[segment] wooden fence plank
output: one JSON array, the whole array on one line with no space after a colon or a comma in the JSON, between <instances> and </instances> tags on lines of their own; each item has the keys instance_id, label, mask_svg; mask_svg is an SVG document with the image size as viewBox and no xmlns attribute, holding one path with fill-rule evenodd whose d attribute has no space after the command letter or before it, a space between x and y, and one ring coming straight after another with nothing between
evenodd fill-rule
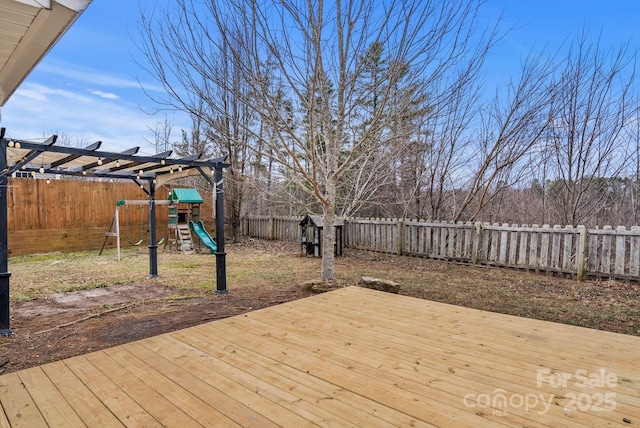
<instances>
[{"instance_id":1,"label":"wooden fence plank","mask_svg":"<svg viewBox=\"0 0 640 428\"><path fill-rule=\"evenodd\" d=\"M419 236L418 231L414 224L408 221L403 224L403 253L412 254L417 254Z\"/></svg>"},{"instance_id":2,"label":"wooden fence plank","mask_svg":"<svg viewBox=\"0 0 640 428\"><path fill-rule=\"evenodd\" d=\"M404 223L402 219L398 220L395 227L396 227L396 237L397 235L396 244L396 254L400 256L404 255L403 254L404 248L403 250L404 242Z\"/></svg>"},{"instance_id":3,"label":"wooden fence plank","mask_svg":"<svg viewBox=\"0 0 640 428\"><path fill-rule=\"evenodd\" d=\"M491 234L490 241L490 250L488 260L491 262L496 262L498 259L498 249L499 233L500 233L497 229L493 229L490 233ZM498 226L498 223L494 223L493 226Z\"/></svg>"},{"instance_id":4,"label":"wooden fence plank","mask_svg":"<svg viewBox=\"0 0 640 428\"><path fill-rule=\"evenodd\" d=\"M507 260L508 240L509 231L503 230L500 234L500 242L499 259L500 263L505 264L506 264ZM508 227L509 225L505 223L502 227Z\"/></svg>"},{"instance_id":5,"label":"wooden fence plank","mask_svg":"<svg viewBox=\"0 0 640 428\"><path fill-rule=\"evenodd\" d=\"M517 264L521 266L527 266L527 251L528 237L530 232L523 230L520 234L520 245L518 259ZM525 228L528 226L524 223L521 227Z\"/></svg>"},{"instance_id":6,"label":"wooden fence plank","mask_svg":"<svg viewBox=\"0 0 640 428\"><path fill-rule=\"evenodd\" d=\"M614 273L620 275L624 275L625 271L626 247L626 236L623 234L626 230L625 226L618 226L616 230L618 232L615 238L616 243L615 248L615 256Z\"/></svg>"},{"instance_id":7,"label":"wooden fence plank","mask_svg":"<svg viewBox=\"0 0 640 428\"><path fill-rule=\"evenodd\" d=\"M442 256L448 255L447 254L448 230L446 227L445 227L441 227L440 240L440 245L438 254ZM444 221L442 222L443 226L447 224Z\"/></svg>"},{"instance_id":8,"label":"wooden fence plank","mask_svg":"<svg viewBox=\"0 0 640 428\"><path fill-rule=\"evenodd\" d=\"M608 234L605 235L603 235L602 241L601 264L601 271L604 273L611 273L611 252L612 236ZM604 226L603 230L612 230L612 226L606 225L608 226Z\"/></svg>"},{"instance_id":9,"label":"wooden fence plank","mask_svg":"<svg viewBox=\"0 0 640 428\"><path fill-rule=\"evenodd\" d=\"M463 246L464 230L462 229L456 228L452 230L455 232L455 254L454 252L455 257L459 259L462 257L463 251ZM463 225L463 222L459 222L456 224L460 225Z\"/></svg>"},{"instance_id":10,"label":"wooden fence plank","mask_svg":"<svg viewBox=\"0 0 640 428\"><path fill-rule=\"evenodd\" d=\"M561 235L557 231L561 229L561 225L554 225L554 231L552 235L551 267L556 268L560 268L560 256L561 248L560 250L561 239Z\"/></svg>"},{"instance_id":11,"label":"wooden fence plank","mask_svg":"<svg viewBox=\"0 0 640 428\"><path fill-rule=\"evenodd\" d=\"M424 226L424 247L423 254L427 255L431 255L432 241L432 230L431 226L427 225L428 226Z\"/></svg>"},{"instance_id":12,"label":"wooden fence plank","mask_svg":"<svg viewBox=\"0 0 640 428\"><path fill-rule=\"evenodd\" d=\"M454 227L455 223L451 222L447 228L447 250L446 255L449 259L455 257L456 235L458 229Z\"/></svg>"},{"instance_id":13,"label":"wooden fence plank","mask_svg":"<svg viewBox=\"0 0 640 428\"><path fill-rule=\"evenodd\" d=\"M481 229L481 243L479 251L479 261L488 261L490 252L489 250L490 238L491 233L485 231L484 225L488 227L489 223L484 223Z\"/></svg>"},{"instance_id":14,"label":"wooden fence plank","mask_svg":"<svg viewBox=\"0 0 640 428\"><path fill-rule=\"evenodd\" d=\"M473 225L470 221L466 223L467 228L465 228L464 237L464 244L463 257L466 258L471 259L472 255L473 247L473 242L472 242L474 230Z\"/></svg>"},{"instance_id":15,"label":"wooden fence plank","mask_svg":"<svg viewBox=\"0 0 640 428\"><path fill-rule=\"evenodd\" d=\"M430 252L431 256L437 256L439 253L438 249L440 240L441 229L439 226L437 227L432 228L432 246Z\"/></svg>"},{"instance_id":16,"label":"wooden fence plank","mask_svg":"<svg viewBox=\"0 0 640 428\"><path fill-rule=\"evenodd\" d=\"M394 219L392 224L387 226L390 236L390 240L386 241L392 245L389 252L401 255L401 249L399 246L401 243L400 236L401 230L399 224L399 220Z\"/></svg>"},{"instance_id":17,"label":"wooden fence plank","mask_svg":"<svg viewBox=\"0 0 640 428\"><path fill-rule=\"evenodd\" d=\"M598 253L599 245L599 235L591 234L588 239L589 242L588 247L588 255L587 262L588 270L592 272L598 271L599 263Z\"/></svg>"},{"instance_id":18,"label":"wooden fence plank","mask_svg":"<svg viewBox=\"0 0 640 428\"><path fill-rule=\"evenodd\" d=\"M579 236L576 246L576 278L579 282L583 280L586 266L585 267L585 262L587 247L587 232L585 226L582 225L578 226Z\"/></svg>"},{"instance_id":19,"label":"wooden fence plank","mask_svg":"<svg viewBox=\"0 0 640 428\"><path fill-rule=\"evenodd\" d=\"M533 227L534 232L531 233L531 241L530 246L529 261L528 265L531 267L536 268L539 266L538 253L538 242L539 234L537 230L539 225L535 224L531 226Z\"/></svg>"},{"instance_id":20,"label":"wooden fence plank","mask_svg":"<svg viewBox=\"0 0 640 428\"><path fill-rule=\"evenodd\" d=\"M480 258L481 247L480 247L482 240L482 224L478 222L475 225L474 241L472 257L472 263L477 264Z\"/></svg>"},{"instance_id":21,"label":"wooden fence plank","mask_svg":"<svg viewBox=\"0 0 640 428\"><path fill-rule=\"evenodd\" d=\"M545 268L549 266L548 259L549 254L550 226L548 225L543 225L543 229L541 236L540 262L540 267Z\"/></svg>"},{"instance_id":22,"label":"wooden fence plank","mask_svg":"<svg viewBox=\"0 0 640 428\"><path fill-rule=\"evenodd\" d=\"M573 236L573 226L569 225L564 228L569 232L564 235L563 249L562 256L562 267L564 271L571 270L572 266Z\"/></svg>"},{"instance_id":23,"label":"wooden fence plank","mask_svg":"<svg viewBox=\"0 0 640 428\"><path fill-rule=\"evenodd\" d=\"M510 233L509 256L508 262L511 266L515 266L517 264L517 260L516 255L517 257L518 243L518 237L521 232L511 231ZM512 227L517 227L517 225L513 224Z\"/></svg>"},{"instance_id":24,"label":"wooden fence plank","mask_svg":"<svg viewBox=\"0 0 640 428\"><path fill-rule=\"evenodd\" d=\"M417 238L416 245L416 249L415 253L421 255L426 255L426 248L427 232L426 227L417 222L416 221L413 225Z\"/></svg>"}]
</instances>

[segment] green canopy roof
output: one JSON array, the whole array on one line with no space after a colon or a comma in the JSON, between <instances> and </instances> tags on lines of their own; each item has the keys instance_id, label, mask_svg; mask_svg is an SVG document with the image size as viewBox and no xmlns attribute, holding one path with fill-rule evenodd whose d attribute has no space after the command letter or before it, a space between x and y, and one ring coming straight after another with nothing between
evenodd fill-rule
<instances>
[{"instance_id":1,"label":"green canopy roof","mask_svg":"<svg viewBox=\"0 0 640 428\"><path fill-rule=\"evenodd\" d=\"M170 194L168 200L177 200L182 203L203 203L203 199L196 189L190 188L174 188Z\"/></svg>"}]
</instances>

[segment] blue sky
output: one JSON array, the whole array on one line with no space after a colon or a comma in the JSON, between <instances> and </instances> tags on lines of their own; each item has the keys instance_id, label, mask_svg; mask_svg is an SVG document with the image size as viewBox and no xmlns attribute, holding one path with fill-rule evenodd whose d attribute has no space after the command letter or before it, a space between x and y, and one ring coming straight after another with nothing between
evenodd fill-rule
<instances>
[{"instance_id":1,"label":"blue sky","mask_svg":"<svg viewBox=\"0 0 640 428\"><path fill-rule=\"evenodd\" d=\"M160 87L141 72L133 59L139 54L132 39L137 37L138 4L134 0L94 0L89 7L18 89L2 110L1 126L6 127L9 137L24 139L39 139L54 133L63 134L73 142L86 144L99 140L103 141L103 149L116 151L139 145L146 154L154 152L146 140L153 140L152 128L167 117L173 124L173 138L178 140L181 128L189 129L189 120L184 115L165 113L153 116L147 113L155 110L153 105L140 88L137 76L148 91L163 91ZM568 38L572 38L585 23L596 36L601 30L603 45L616 45L629 41L634 49L640 47L640 0L487 0L481 16L488 22L503 13L506 25L515 27L491 55L489 65L492 76L507 76L517 71L521 60L533 49L538 50L546 46L554 51Z\"/></svg>"}]
</instances>

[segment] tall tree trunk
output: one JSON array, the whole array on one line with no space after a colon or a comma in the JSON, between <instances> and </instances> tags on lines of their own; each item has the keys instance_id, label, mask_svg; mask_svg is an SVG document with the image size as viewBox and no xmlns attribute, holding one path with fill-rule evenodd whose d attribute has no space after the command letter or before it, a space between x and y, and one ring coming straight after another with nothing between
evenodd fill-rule
<instances>
[{"instance_id":1,"label":"tall tree trunk","mask_svg":"<svg viewBox=\"0 0 640 428\"><path fill-rule=\"evenodd\" d=\"M322 267L321 278L326 281L335 279L335 255L334 251L335 233L335 223L336 217L335 213L336 191L336 182L330 179L327 184L325 202L323 205L324 223L322 245Z\"/></svg>"}]
</instances>

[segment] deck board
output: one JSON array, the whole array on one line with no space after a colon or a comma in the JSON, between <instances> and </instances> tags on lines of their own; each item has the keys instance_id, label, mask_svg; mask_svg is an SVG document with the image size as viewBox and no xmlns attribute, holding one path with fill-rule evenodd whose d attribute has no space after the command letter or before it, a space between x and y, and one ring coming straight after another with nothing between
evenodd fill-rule
<instances>
[{"instance_id":1,"label":"deck board","mask_svg":"<svg viewBox=\"0 0 640 428\"><path fill-rule=\"evenodd\" d=\"M117 419L117 423L110 420L108 426L137 426L160 427L160 423L145 411L142 407L107 378L101 371L88 361L86 357L80 356L64 361L64 363L68 372L78 377L89 390L93 393L95 397L104 407L100 410L94 410L96 416L103 418L108 418L110 414ZM101 426L100 424L96 425L87 423L88 426Z\"/></svg>"},{"instance_id":2,"label":"deck board","mask_svg":"<svg viewBox=\"0 0 640 428\"><path fill-rule=\"evenodd\" d=\"M329 409L337 409L336 414L346 414L352 417L361 417L363 422L362 426L375 426L380 420L399 424L399 426L434 426L408 417L402 413L339 387L320 378L309 376L301 377L297 369L274 360L250 349L244 349L222 339L212 342L208 335L194 330L183 333L177 332L174 337L185 341L211 355L223 358L232 365L246 371L256 374L288 391L293 392L316 403L320 406Z\"/></svg>"},{"instance_id":3,"label":"deck board","mask_svg":"<svg viewBox=\"0 0 640 428\"><path fill-rule=\"evenodd\" d=\"M18 373L20 379L24 386L31 396L47 424L51 426L82 427L85 425L76 412L60 392L58 388L39 366L31 369L24 370ZM46 404L48 403L56 403L55 407Z\"/></svg>"},{"instance_id":4,"label":"deck board","mask_svg":"<svg viewBox=\"0 0 640 428\"><path fill-rule=\"evenodd\" d=\"M92 372L88 377L83 377L83 373L78 374L68 369L68 360L65 362L57 362L41 366L41 368L69 404L83 421L84 425L91 426L100 426L109 428L113 427L115 428L124 426L104 403L97 399L95 393L103 390L108 387L108 383ZM134 416L136 412L130 411L133 409L127 408L123 414ZM82 357L77 357L75 361L84 360ZM115 400L119 397L115 394L111 395ZM41 405L46 407L46 402Z\"/></svg>"},{"instance_id":5,"label":"deck board","mask_svg":"<svg viewBox=\"0 0 640 428\"><path fill-rule=\"evenodd\" d=\"M355 287L344 289L29 369L0 377L0 427L75 426L195 426L300 426L361 426L586 427L640 427L640 338L636 337L475 310Z\"/></svg>"},{"instance_id":6,"label":"deck board","mask_svg":"<svg viewBox=\"0 0 640 428\"><path fill-rule=\"evenodd\" d=\"M13 427L21 427L36 428L48 426L42 414L39 412L37 407L26 388L22 383L17 373L11 373L2 377L0 384L0 403L3 408L9 423Z\"/></svg>"}]
</instances>

